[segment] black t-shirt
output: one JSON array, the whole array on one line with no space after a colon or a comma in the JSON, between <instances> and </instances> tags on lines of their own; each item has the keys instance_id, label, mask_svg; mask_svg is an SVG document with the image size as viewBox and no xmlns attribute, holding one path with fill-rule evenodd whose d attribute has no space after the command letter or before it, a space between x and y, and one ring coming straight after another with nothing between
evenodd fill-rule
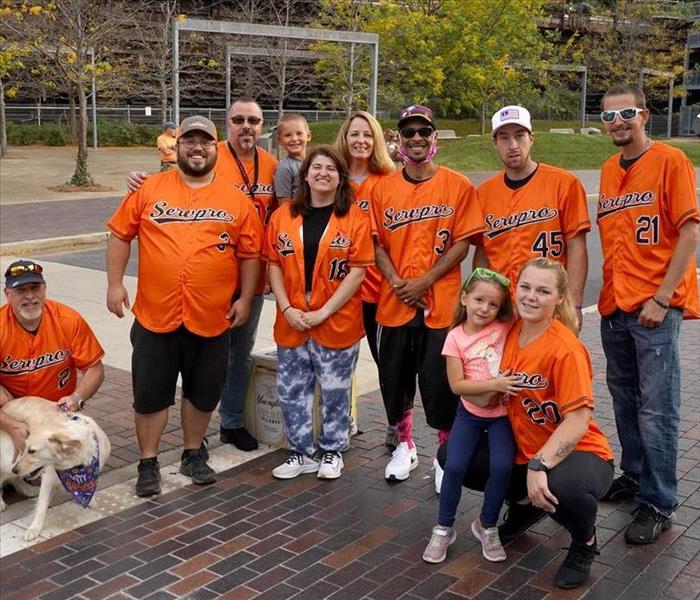
<instances>
[{"instance_id":1,"label":"black t-shirt","mask_svg":"<svg viewBox=\"0 0 700 600\"><path fill-rule=\"evenodd\" d=\"M619 161L620 166L623 170L627 170L643 156L643 154L639 156L631 159L624 159L621 154Z\"/></svg>"},{"instance_id":2,"label":"black t-shirt","mask_svg":"<svg viewBox=\"0 0 700 600\"><path fill-rule=\"evenodd\" d=\"M534 176L539 168L539 163L535 170L530 174L524 178L517 180L510 179L507 175L504 174L504 181L507 187L513 190L519 189L527 184Z\"/></svg>"},{"instance_id":3,"label":"black t-shirt","mask_svg":"<svg viewBox=\"0 0 700 600\"><path fill-rule=\"evenodd\" d=\"M314 266L318 252L319 243L334 211L334 203L328 206L317 208L311 207L311 211L309 215L303 216L303 237L304 251L305 289L306 293L312 290Z\"/></svg>"}]
</instances>

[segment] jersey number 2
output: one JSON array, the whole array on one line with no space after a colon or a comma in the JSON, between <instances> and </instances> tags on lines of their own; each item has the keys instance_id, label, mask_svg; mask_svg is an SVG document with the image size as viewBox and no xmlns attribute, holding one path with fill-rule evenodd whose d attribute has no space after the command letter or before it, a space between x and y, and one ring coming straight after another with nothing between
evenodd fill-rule
<instances>
[{"instance_id":1,"label":"jersey number 2","mask_svg":"<svg viewBox=\"0 0 700 600\"><path fill-rule=\"evenodd\" d=\"M548 256L554 258L561 256L563 249L562 231L544 231L539 234L532 247L532 253L540 253L543 258Z\"/></svg>"},{"instance_id":2,"label":"jersey number 2","mask_svg":"<svg viewBox=\"0 0 700 600\"><path fill-rule=\"evenodd\" d=\"M657 215L652 216L642 215L636 221L637 226L636 233L636 243L644 245L656 245L659 241L659 216Z\"/></svg>"}]
</instances>

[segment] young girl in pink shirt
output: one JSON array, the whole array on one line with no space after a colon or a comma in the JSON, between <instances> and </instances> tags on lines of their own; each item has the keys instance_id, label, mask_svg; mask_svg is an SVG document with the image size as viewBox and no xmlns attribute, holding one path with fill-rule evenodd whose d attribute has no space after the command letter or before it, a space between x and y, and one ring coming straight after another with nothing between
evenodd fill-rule
<instances>
[{"instance_id":1,"label":"young girl in pink shirt","mask_svg":"<svg viewBox=\"0 0 700 600\"><path fill-rule=\"evenodd\" d=\"M448 546L456 540L454 525L456 512L461 496L462 481L471 461L482 431L487 430L489 451L489 476L485 489L481 513L471 525L472 532L482 544L483 556L491 561L503 561L507 557L499 539L496 524L508 487L515 449L515 443L503 400L504 395L516 391L516 377L505 373L499 375L499 366L506 337L512 325L513 315L508 279L499 273L486 268L476 268L464 283L451 330L446 339L442 353L446 358L448 379L453 392L460 395L461 401L448 441L446 461L440 496L438 525L433 529L431 539L423 555L425 562L435 563L444 562Z\"/></svg>"}]
</instances>

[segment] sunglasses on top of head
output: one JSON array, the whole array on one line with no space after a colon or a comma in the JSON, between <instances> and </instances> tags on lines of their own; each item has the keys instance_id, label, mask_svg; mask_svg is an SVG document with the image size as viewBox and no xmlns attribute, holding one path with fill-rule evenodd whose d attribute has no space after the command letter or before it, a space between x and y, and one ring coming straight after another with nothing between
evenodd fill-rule
<instances>
[{"instance_id":1,"label":"sunglasses on top of head","mask_svg":"<svg viewBox=\"0 0 700 600\"><path fill-rule=\"evenodd\" d=\"M403 128L399 131L401 136L407 139L413 138L416 133L421 137L426 138L430 137L434 131L431 127L426 126L418 128L407 127Z\"/></svg>"},{"instance_id":2,"label":"sunglasses on top of head","mask_svg":"<svg viewBox=\"0 0 700 600\"><path fill-rule=\"evenodd\" d=\"M600 117L602 122L607 123L613 123L615 120L617 115L619 115L622 121L629 121L635 118L638 114L643 113L645 109L632 107L628 108L624 108L619 110L605 110L601 112Z\"/></svg>"},{"instance_id":3,"label":"sunglasses on top of head","mask_svg":"<svg viewBox=\"0 0 700 600\"><path fill-rule=\"evenodd\" d=\"M43 268L37 264L30 264L26 265L16 265L9 268L7 270L5 273L5 277L18 277L18 276L32 273L35 274L40 274L43 272Z\"/></svg>"}]
</instances>

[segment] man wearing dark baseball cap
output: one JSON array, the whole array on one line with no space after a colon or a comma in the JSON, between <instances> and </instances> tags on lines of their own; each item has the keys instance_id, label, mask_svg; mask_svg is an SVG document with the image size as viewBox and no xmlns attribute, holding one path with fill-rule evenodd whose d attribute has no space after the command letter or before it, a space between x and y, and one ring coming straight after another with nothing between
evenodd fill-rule
<instances>
[{"instance_id":1,"label":"man wearing dark baseball cap","mask_svg":"<svg viewBox=\"0 0 700 600\"><path fill-rule=\"evenodd\" d=\"M176 149L179 170L150 175L140 188L126 196L106 226L112 231L107 246L107 309L121 319L131 307L123 278L133 239L138 241L138 289L133 311L135 319L131 334L133 349L132 364L135 422L140 454L136 492L138 496L150 496L160 493L160 467L157 459L161 435L174 401L178 375L182 376L181 418L183 433L183 449L180 472L199 484L214 483L217 473L207 464L208 454L202 444L211 416L221 397L228 365L230 329L241 326L248 318L258 276L263 234L261 221L253 205L230 179L213 171L217 160L217 129L209 119L198 115L183 119L178 130Z\"/></svg>"},{"instance_id":2,"label":"man wearing dark baseball cap","mask_svg":"<svg viewBox=\"0 0 700 600\"><path fill-rule=\"evenodd\" d=\"M102 359L104 352L86 321L74 309L46 297L46 286L42 266L32 260L19 260L10 264L5 272L5 295L8 303L0 307L0 347L3 363L0 373L0 407L16 397L39 396L55 402L70 411L80 410L99 388L104 378ZM21 449L28 433L25 424L11 419L0 409L0 427L10 435L17 451ZM78 371L82 372L82 378L78 381Z\"/></svg>"},{"instance_id":3,"label":"man wearing dark baseball cap","mask_svg":"<svg viewBox=\"0 0 700 600\"><path fill-rule=\"evenodd\" d=\"M400 137L399 154L406 165L376 183L371 200L376 225L374 229L376 262L384 277L381 287L376 319L382 328L379 345L379 378L389 426L396 426L399 442L385 471L385 479L403 482L417 465L417 452L412 435L413 405L417 377L428 424L438 432L438 443L444 442L455 418L458 400L449 387L442 349L452 318L452 310L460 290L459 262L467 255L470 237L484 230L474 187L464 176L434 162L437 134L432 109L421 105L411 105L400 112L397 125ZM441 470L436 469L436 492L440 490Z\"/></svg>"}]
</instances>

